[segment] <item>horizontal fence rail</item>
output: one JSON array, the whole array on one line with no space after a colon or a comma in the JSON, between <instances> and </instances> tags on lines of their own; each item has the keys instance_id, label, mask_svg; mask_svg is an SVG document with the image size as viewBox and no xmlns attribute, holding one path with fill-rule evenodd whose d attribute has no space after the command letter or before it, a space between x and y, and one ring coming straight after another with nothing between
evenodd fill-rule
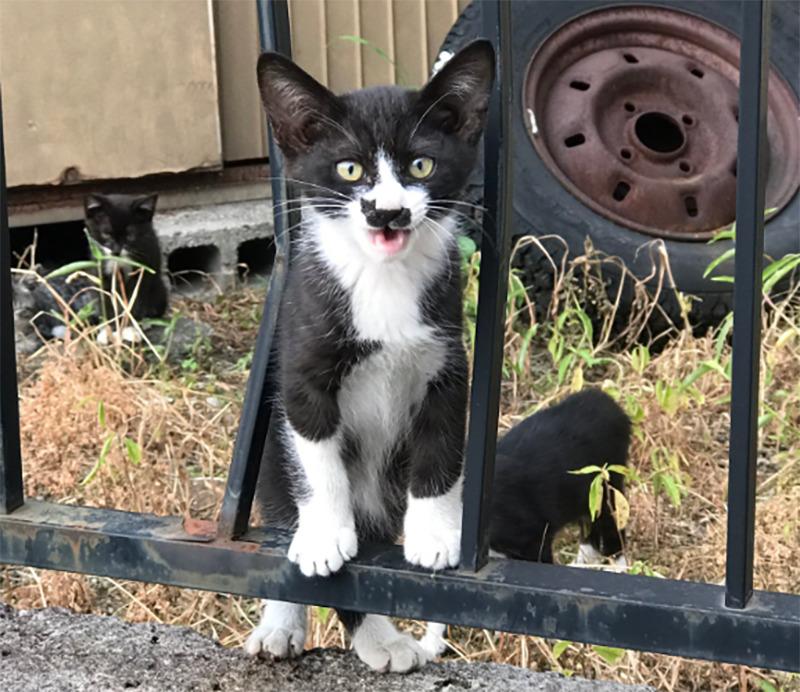
<instances>
[{"instance_id":1,"label":"horizontal fence rail","mask_svg":"<svg viewBox=\"0 0 800 692\"><path fill-rule=\"evenodd\" d=\"M766 74L769 38L769 3L755 0L742 3L743 28L738 165L735 318L726 586L487 558L486 529L496 437L512 193L511 143L512 96L510 3L484 1L484 34L496 44L499 76L491 102L485 154L487 218L485 230L495 244L484 244L466 470L462 567L434 574L407 565L398 546L366 545L340 573L326 578L306 579L286 557L289 536L282 532L250 527L250 510L269 417L273 377L271 355L281 293L289 259L289 231L297 221L296 211L284 217L278 204L292 196L285 183L278 151L271 142L277 249L276 265L265 307L219 523L23 500L4 163L0 122L0 563L67 571L401 616L784 670L800 671L800 596L753 590L755 482L764 190ZM263 46L290 55L288 10L285 0L258 1Z\"/></svg>"}]
</instances>

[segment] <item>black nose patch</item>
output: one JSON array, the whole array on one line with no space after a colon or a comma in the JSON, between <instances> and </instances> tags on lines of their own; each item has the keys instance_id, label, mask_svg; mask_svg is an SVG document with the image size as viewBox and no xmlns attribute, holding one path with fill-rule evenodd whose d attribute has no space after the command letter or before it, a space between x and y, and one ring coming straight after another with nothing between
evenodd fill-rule
<instances>
[{"instance_id":1,"label":"black nose patch","mask_svg":"<svg viewBox=\"0 0 800 692\"><path fill-rule=\"evenodd\" d=\"M411 214L409 209L404 207L397 209L378 209L374 200L369 200L361 199L361 208L366 218L368 225L375 228L383 228L389 226L395 228L403 228L409 226L411 219Z\"/></svg>"}]
</instances>

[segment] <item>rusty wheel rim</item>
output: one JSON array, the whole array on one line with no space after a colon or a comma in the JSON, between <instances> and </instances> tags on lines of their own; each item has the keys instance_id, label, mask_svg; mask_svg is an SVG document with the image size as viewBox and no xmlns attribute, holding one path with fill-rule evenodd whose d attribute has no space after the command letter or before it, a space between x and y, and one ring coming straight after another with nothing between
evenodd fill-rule
<instances>
[{"instance_id":1,"label":"rusty wheel rim","mask_svg":"<svg viewBox=\"0 0 800 692\"><path fill-rule=\"evenodd\" d=\"M669 9L633 6L601 10L575 18L552 33L531 58L523 86L524 115L534 147L549 169L569 191L598 213L622 225L658 237L685 240L706 240L735 220L736 150L738 119L739 39L723 28L697 16ZM790 201L800 185L800 110L790 86L772 69L769 76L768 124L769 160L766 205L774 215Z\"/></svg>"}]
</instances>

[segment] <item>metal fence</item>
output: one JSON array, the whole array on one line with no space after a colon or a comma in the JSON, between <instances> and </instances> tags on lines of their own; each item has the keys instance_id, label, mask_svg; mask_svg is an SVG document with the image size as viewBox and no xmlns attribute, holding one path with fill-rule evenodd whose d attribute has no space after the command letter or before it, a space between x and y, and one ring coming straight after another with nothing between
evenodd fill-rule
<instances>
[{"instance_id":1,"label":"metal fence","mask_svg":"<svg viewBox=\"0 0 800 692\"><path fill-rule=\"evenodd\" d=\"M335 577L306 579L285 557L290 535L249 527L250 509L270 412L271 363L269 355L288 259L287 229L293 221L280 213L275 219L277 252L219 523L24 500L20 450L2 131L0 123L0 474L0 562L342 608L786 670L800 671L800 596L753 590L755 488L766 145L766 72L768 68L769 4L760 0L742 2L743 23L738 158L735 317L731 419L726 586L576 569L562 566L489 558L486 527L493 472L503 343L502 324L506 296L512 192L510 126L512 94L510 67L510 3L484 2L484 32L497 47L499 78L491 99L485 149L485 232L495 241L483 245L476 344L466 462L461 568L433 575L407 565L398 546L369 545ZM290 55L287 3L261 1L259 5L262 46ZM271 146L274 202L287 198L278 152Z\"/></svg>"}]
</instances>

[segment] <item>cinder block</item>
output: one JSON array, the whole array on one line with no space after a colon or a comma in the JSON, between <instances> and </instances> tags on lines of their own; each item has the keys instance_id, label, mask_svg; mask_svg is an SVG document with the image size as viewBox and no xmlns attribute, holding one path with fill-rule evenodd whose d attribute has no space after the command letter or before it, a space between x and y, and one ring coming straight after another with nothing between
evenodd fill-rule
<instances>
[{"instance_id":1,"label":"cinder block","mask_svg":"<svg viewBox=\"0 0 800 692\"><path fill-rule=\"evenodd\" d=\"M165 268L172 273L173 290L178 293L212 293L216 290L228 290L236 284L237 276L241 278L253 273L266 274L271 268L274 255L272 210L270 198L179 209L157 214L154 224L160 240ZM247 262L251 271L238 268L239 262Z\"/></svg>"}]
</instances>

